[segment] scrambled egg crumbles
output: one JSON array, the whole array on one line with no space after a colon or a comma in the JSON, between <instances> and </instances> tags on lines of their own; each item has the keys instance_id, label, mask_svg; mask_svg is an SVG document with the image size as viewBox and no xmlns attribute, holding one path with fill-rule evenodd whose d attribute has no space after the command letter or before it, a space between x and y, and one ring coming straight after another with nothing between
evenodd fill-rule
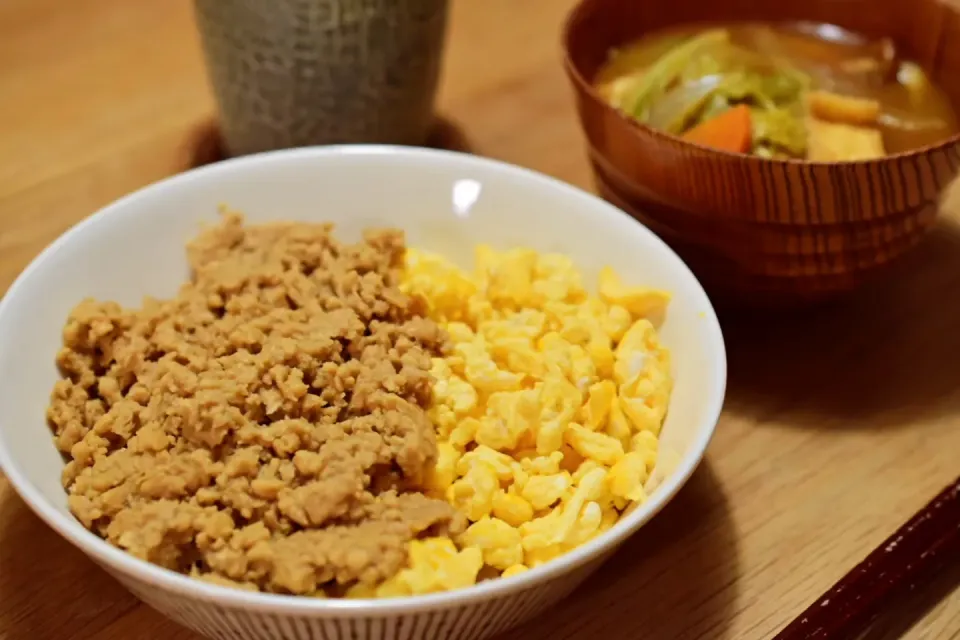
<instances>
[{"instance_id":1,"label":"scrambled egg crumbles","mask_svg":"<svg viewBox=\"0 0 960 640\"><path fill-rule=\"evenodd\" d=\"M427 482L429 495L444 497L465 514L471 524L456 540L462 549L481 551L484 577L511 576L551 560L611 528L630 505L646 500L645 486L657 459L659 434L672 390L669 351L661 344L654 324L662 318L671 296L662 290L625 286L611 268L600 270L597 296L589 294L575 265L567 256L517 248L499 252L486 245L477 246L474 270L463 270L441 256L409 249L402 289L427 301L428 315L448 331L452 348L433 359L434 401L428 412L437 427L439 458ZM417 569L431 565L411 555L411 566L372 592L356 587L348 595L401 595L439 588ZM411 543L417 552L441 544L437 539Z\"/></svg>"},{"instance_id":2,"label":"scrambled egg crumbles","mask_svg":"<svg viewBox=\"0 0 960 640\"><path fill-rule=\"evenodd\" d=\"M204 580L251 590L317 596L392 597L466 587L482 579L512 576L560 555L611 527L629 506L646 500L644 487L657 458L658 438L672 386L668 351L661 345L654 325L670 299L664 291L624 286L609 268L601 272L599 296L589 296L569 258L520 248L502 253L480 246L474 272L462 271L441 257L406 249L401 231L369 230L360 244L341 244L328 224L280 223L246 227L234 213L187 245L192 278L171 301L146 300L138 310L86 299L69 316L57 362L64 376L55 386L47 414L67 463L63 475L70 509L86 527L135 556Z\"/></svg>"}]
</instances>

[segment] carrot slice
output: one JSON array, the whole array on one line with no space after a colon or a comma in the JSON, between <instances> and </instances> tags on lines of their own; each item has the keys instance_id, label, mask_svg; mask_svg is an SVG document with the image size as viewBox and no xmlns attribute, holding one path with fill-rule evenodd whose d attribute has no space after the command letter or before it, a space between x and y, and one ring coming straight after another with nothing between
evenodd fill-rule
<instances>
[{"instance_id":1,"label":"carrot slice","mask_svg":"<svg viewBox=\"0 0 960 640\"><path fill-rule=\"evenodd\" d=\"M742 104L731 108L687 131L682 137L685 140L724 151L744 153L749 150L751 143L751 115L748 105Z\"/></svg>"}]
</instances>

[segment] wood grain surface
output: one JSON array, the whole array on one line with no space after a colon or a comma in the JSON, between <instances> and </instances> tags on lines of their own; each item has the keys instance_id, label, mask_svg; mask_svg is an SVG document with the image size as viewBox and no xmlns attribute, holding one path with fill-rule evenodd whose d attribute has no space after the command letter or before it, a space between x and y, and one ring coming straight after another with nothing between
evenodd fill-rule
<instances>
[{"instance_id":1,"label":"wood grain surface","mask_svg":"<svg viewBox=\"0 0 960 640\"><path fill-rule=\"evenodd\" d=\"M562 606L506 637L512 640L584 640L601 636L618 639L768 638L957 475L960 461L960 230L960 198L952 198L934 235L881 280L838 304L789 316L723 315L732 369L727 407L706 461L681 494L601 571ZM71 225L126 192L211 158L213 107L203 73L188 0L6 0L0 4L0 287L3 292L38 251ZM586 188L593 188L570 93L560 65L559 27L573 0L458 0L455 4L440 107L447 123L437 131L437 143L531 167ZM145 638L200 640L144 606L36 518L0 476L0 637L7 639L122 640ZM880 621L869 638L960 638L959 570Z\"/></svg>"}]
</instances>

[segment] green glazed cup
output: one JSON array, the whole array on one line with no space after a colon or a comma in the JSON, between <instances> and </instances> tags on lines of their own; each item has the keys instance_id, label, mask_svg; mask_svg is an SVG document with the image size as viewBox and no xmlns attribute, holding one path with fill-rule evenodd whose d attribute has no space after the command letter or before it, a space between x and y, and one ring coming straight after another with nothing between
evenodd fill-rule
<instances>
[{"instance_id":1,"label":"green glazed cup","mask_svg":"<svg viewBox=\"0 0 960 640\"><path fill-rule=\"evenodd\" d=\"M289 147L346 143L424 144L431 126L445 40L448 0L193 0L209 77L219 109L221 134L227 154L236 155Z\"/></svg>"}]
</instances>

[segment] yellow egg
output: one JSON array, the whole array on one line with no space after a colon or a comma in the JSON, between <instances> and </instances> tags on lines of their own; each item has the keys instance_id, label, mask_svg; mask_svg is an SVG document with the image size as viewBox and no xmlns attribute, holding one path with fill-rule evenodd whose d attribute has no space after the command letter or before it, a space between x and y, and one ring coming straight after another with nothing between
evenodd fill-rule
<instances>
[{"instance_id":1,"label":"yellow egg","mask_svg":"<svg viewBox=\"0 0 960 640\"><path fill-rule=\"evenodd\" d=\"M633 321L629 311L620 305L614 304L609 306L605 316L601 322L604 331L611 340L615 343L619 342L630 327Z\"/></svg>"},{"instance_id":2,"label":"yellow egg","mask_svg":"<svg viewBox=\"0 0 960 640\"><path fill-rule=\"evenodd\" d=\"M649 320L643 319L639 319L631 325L618 342L616 352L617 356L625 355L631 352L648 352L653 350L657 346L656 339L656 331L653 325Z\"/></svg>"},{"instance_id":3,"label":"yellow egg","mask_svg":"<svg viewBox=\"0 0 960 640\"><path fill-rule=\"evenodd\" d=\"M614 365L614 379L621 385L628 385L643 373L649 357L647 353L641 350L631 351L622 351L618 350Z\"/></svg>"},{"instance_id":4,"label":"yellow egg","mask_svg":"<svg viewBox=\"0 0 960 640\"><path fill-rule=\"evenodd\" d=\"M528 570L528 568L522 564L516 564L506 569L501 573L501 577L506 578L522 573Z\"/></svg>"},{"instance_id":5,"label":"yellow egg","mask_svg":"<svg viewBox=\"0 0 960 640\"><path fill-rule=\"evenodd\" d=\"M550 545L528 549L525 548L524 559L525 564L532 568L539 566L554 559L563 553L562 547L558 544L550 544Z\"/></svg>"},{"instance_id":6,"label":"yellow egg","mask_svg":"<svg viewBox=\"0 0 960 640\"><path fill-rule=\"evenodd\" d=\"M522 497L529 502L534 509L541 510L548 508L557 502L572 484L571 474L565 472L546 475L533 475L529 477L521 493Z\"/></svg>"},{"instance_id":7,"label":"yellow egg","mask_svg":"<svg viewBox=\"0 0 960 640\"><path fill-rule=\"evenodd\" d=\"M518 492L522 490L529 478L529 474L519 462L512 464L513 476L514 480L512 485L510 488Z\"/></svg>"},{"instance_id":8,"label":"yellow egg","mask_svg":"<svg viewBox=\"0 0 960 640\"><path fill-rule=\"evenodd\" d=\"M481 445L499 451L504 450L508 450L516 446L519 434L511 433L506 421L499 417L485 416L479 419L477 428L475 434L475 441Z\"/></svg>"},{"instance_id":9,"label":"yellow egg","mask_svg":"<svg viewBox=\"0 0 960 640\"><path fill-rule=\"evenodd\" d=\"M466 381L451 373L443 377L433 374L436 379L433 388L434 399L437 404L445 404L457 415L465 415L472 411L477 406L478 396L474 387Z\"/></svg>"},{"instance_id":10,"label":"yellow egg","mask_svg":"<svg viewBox=\"0 0 960 640\"><path fill-rule=\"evenodd\" d=\"M462 455L457 462L456 471L462 476L466 475L473 466L479 463L487 464L496 472L499 482L504 483L509 482L512 478L512 458L491 448L481 444L472 450Z\"/></svg>"},{"instance_id":11,"label":"yellow egg","mask_svg":"<svg viewBox=\"0 0 960 640\"><path fill-rule=\"evenodd\" d=\"M468 299L466 305L466 317L475 327L482 322L496 318L497 315L492 303L484 295L475 294Z\"/></svg>"},{"instance_id":12,"label":"yellow egg","mask_svg":"<svg viewBox=\"0 0 960 640\"><path fill-rule=\"evenodd\" d=\"M475 418L469 417L456 422L449 432L448 440L451 445L458 450L463 451L471 444L475 441L476 434L480 425L480 421Z\"/></svg>"},{"instance_id":13,"label":"yellow egg","mask_svg":"<svg viewBox=\"0 0 960 640\"><path fill-rule=\"evenodd\" d=\"M456 541L442 537L411 542L407 567L377 587L352 586L349 597L397 597L457 588L498 574L507 578L549 561L614 526L623 508L646 499L644 487L658 458L658 437L672 390L670 355L657 336L656 323L662 317L670 294L653 289L625 286L610 268L600 271L599 295L588 295L577 267L568 256L519 248L499 251L482 244L475 249L475 270L466 272L441 256L410 249L400 284L404 292L423 298L428 314L446 330L452 349L432 361L433 392L428 414L437 431L437 464L427 477L426 488L432 495L444 496L473 523Z\"/></svg>"},{"instance_id":14,"label":"yellow egg","mask_svg":"<svg viewBox=\"0 0 960 640\"><path fill-rule=\"evenodd\" d=\"M661 421L663 417L659 410L648 406L643 399L627 398L620 396L620 407L632 425L635 431L648 431L655 434L659 434Z\"/></svg>"},{"instance_id":15,"label":"yellow egg","mask_svg":"<svg viewBox=\"0 0 960 640\"><path fill-rule=\"evenodd\" d=\"M537 255L533 250L517 248L501 253L498 260L486 272L486 294L494 306L502 305L508 308L516 309L526 306L536 306L542 299L535 295L533 284L534 271L537 260Z\"/></svg>"},{"instance_id":16,"label":"yellow egg","mask_svg":"<svg viewBox=\"0 0 960 640\"><path fill-rule=\"evenodd\" d=\"M515 392L499 392L491 394L487 401L486 415L481 419L476 432L476 441L496 450L505 450L517 448L524 436L532 433L537 428L540 412L540 390L524 390Z\"/></svg>"},{"instance_id":17,"label":"yellow egg","mask_svg":"<svg viewBox=\"0 0 960 640\"><path fill-rule=\"evenodd\" d=\"M361 583L356 583L347 589L344 595L345 598L352 599L361 599L377 597L379 595L377 587Z\"/></svg>"},{"instance_id":18,"label":"yellow egg","mask_svg":"<svg viewBox=\"0 0 960 640\"><path fill-rule=\"evenodd\" d=\"M408 547L409 567L400 571L393 579L387 581L378 591L378 596L403 595L405 590L410 594L420 594L465 587L476 583L478 573L484 564L481 550L468 547L458 551L452 540L438 537L411 541Z\"/></svg>"},{"instance_id":19,"label":"yellow egg","mask_svg":"<svg viewBox=\"0 0 960 640\"><path fill-rule=\"evenodd\" d=\"M537 429L536 448L539 454L544 455L560 450L567 427L575 417L580 407L582 397L578 389L559 373L547 374L540 391L540 400L542 408L540 416L540 423Z\"/></svg>"},{"instance_id":20,"label":"yellow egg","mask_svg":"<svg viewBox=\"0 0 960 640\"><path fill-rule=\"evenodd\" d=\"M438 442L437 447L437 461L432 471L428 474L427 483L427 487L434 492L444 493L452 484L457 476L457 462L460 457L460 452L448 442Z\"/></svg>"},{"instance_id":21,"label":"yellow egg","mask_svg":"<svg viewBox=\"0 0 960 640\"><path fill-rule=\"evenodd\" d=\"M556 331L548 331L539 338L536 345L539 351L543 354L546 361L554 368L565 374L570 371L569 354L569 349L573 346Z\"/></svg>"},{"instance_id":22,"label":"yellow egg","mask_svg":"<svg viewBox=\"0 0 960 640\"><path fill-rule=\"evenodd\" d=\"M520 532L515 528L500 519L485 517L472 524L461 536L461 544L466 547L477 548L482 552L484 563L501 570L523 562L523 555L522 540Z\"/></svg>"},{"instance_id":23,"label":"yellow egg","mask_svg":"<svg viewBox=\"0 0 960 640\"><path fill-rule=\"evenodd\" d=\"M562 551L554 533L561 522L561 510L559 506L547 514L525 523L519 527L522 538L522 545L525 552L524 564L528 566L535 566L555 557Z\"/></svg>"},{"instance_id":24,"label":"yellow egg","mask_svg":"<svg viewBox=\"0 0 960 640\"><path fill-rule=\"evenodd\" d=\"M465 379L480 392L489 393L519 389L523 380L523 375L500 369L487 351L485 342L479 340L469 343L460 343L455 346L455 353L461 357L465 364Z\"/></svg>"},{"instance_id":25,"label":"yellow egg","mask_svg":"<svg viewBox=\"0 0 960 640\"><path fill-rule=\"evenodd\" d=\"M581 509L579 513L574 526L564 541L564 545L568 548L573 548L588 541L597 535L600 531L603 517L603 512L598 502L592 501L588 501Z\"/></svg>"},{"instance_id":26,"label":"yellow egg","mask_svg":"<svg viewBox=\"0 0 960 640\"><path fill-rule=\"evenodd\" d=\"M564 444L561 449L561 453L563 457L560 466L561 469L567 471L572 474L576 472L585 459L578 453L568 445Z\"/></svg>"},{"instance_id":27,"label":"yellow egg","mask_svg":"<svg viewBox=\"0 0 960 640\"><path fill-rule=\"evenodd\" d=\"M523 338L531 341L535 340L543 333L546 322L546 317L544 313L530 309L523 309L518 311L508 310L504 315L503 319L487 321L480 325L480 329L485 339L492 342L507 339Z\"/></svg>"},{"instance_id":28,"label":"yellow egg","mask_svg":"<svg viewBox=\"0 0 960 640\"><path fill-rule=\"evenodd\" d=\"M579 345L585 345L594 337L596 330L596 324L574 315L562 317L560 329L558 335L570 344Z\"/></svg>"},{"instance_id":29,"label":"yellow egg","mask_svg":"<svg viewBox=\"0 0 960 640\"><path fill-rule=\"evenodd\" d=\"M532 505L520 496L512 493L505 492L501 490L494 496L493 505L493 515L514 527L518 527L534 518L534 509Z\"/></svg>"},{"instance_id":30,"label":"yellow egg","mask_svg":"<svg viewBox=\"0 0 960 640\"><path fill-rule=\"evenodd\" d=\"M471 343L476 339L475 333L471 327L462 322L450 322L445 325L445 329L453 342L458 343L468 342ZM439 360L443 363L443 359L435 358L434 361Z\"/></svg>"},{"instance_id":31,"label":"yellow egg","mask_svg":"<svg viewBox=\"0 0 960 640\"><path fill-rule=\"evenodd\" d=\"M454 411L448 406L440 404L436 404L428 410L428 415L441 437L450 437L450 434L454 431L458 424L458 419Z\"/></svg>"},{"instance_id":32,"label":"yellow egg","mask_svg":"<svg viewBox=\"0 0 960 640\"><path fill-rule=\"evenodd\" d=\"M589 471L581 476L577 484L577 493L582 496L583 501L602 501L606 492L606 481L608 477L608 470L602 467L598 467Z\"/></svg>"},{"instance_id":33,"label":"yellow egg","mask_svg":"<svg viewBox=\"0 0 960 640\"><path fill-rule=\"evenodd\" d=\"M535 450L529 450L516 453L515 458L519 459L523 468L532 474L538 474L543 475L559 473L564 454L560 451L556 451L544 456L539 455Z\"/></svg>"},{"instance_id":34,"label":"yellow egg","mask_svg":"<svg viewBox=\"0 0 960 640\"><path fill-rule=\"evenodd\" d=\"M565 441L576 451L584 457L608 465L613 464L623 456L624 452L622 444L619 440L600 432L595 432L575 423L570 423L565 432Z\"/></svg>"},{"instance_id":35,"label":"yellow egg","mask_svg":"<svg viewBox=\"0 0 960 640\"><path fill-rule=\"evenodd\" d=\"M659 443L655 434L649 431L643 431L634 435L631 441L631 451L641 454L646 462L648 471L652 471L656 463L659 446Z\"/></svg>"},{"instance_id":36,"label":"yellow egg","mask_svg":"<svg viewBox=\"0 0 960 640\"><path fill-rule=\"evenodd\" d=\"M381 598L402 597L414 595L414 592L407 580L404 579L404 576L398 575L386 581L376 588L375 593L376 597Z\"/></svg>"},{"instance_id":37,"label":"yellow egg","mask_svg":"<svg viewBox=\"0 0 960 640\"><path fill-rule=\"evenodd\" d=\"M593 325L598 325L604 321L607 316L608 310L608 305L598 297L590 296L577 305L576 313L577 317Z\"/></svg>"},{"instance_id":38,"label":"yellow egg","mask_svg":"<svg viewBox=\"0 0 960 640\"><path fill-rule=\"evenodd\" d=\"M602 380L590 386L588 390L588 399L583 408L584 425L591 430L596 431L603 429L610 412L612 405L616 399L616 386L612 380Z\"/></svg>"},{"instance_id":39,"label":"yellow egg","mask_svg":"<svg viewBox=\"0 0 960 640\"><path fill-rule=\"evenodd\" d=\"M597 380L597 371L593 359L583 347L577 345L573 345L570 351L570 368L569 379L575 386L581 395L587 392L589 386Z\"/></svg>"},{"instance_id":40,"label":"yellow egg","mask_svg":"<svg viewBox=\"0 0 960 640\"><path fill-rule=\"evenodd\" d=\"M500 482L496 469L484 462L477 462L471 466L463 476L452 484L448 493L451 498L451 502L465 514L469 520L476 521L491 513L493 506L493 499L500 487Z\"/></svg>"},{"instance_id":41,"label":"yellow egg","mask_svg":"<svg viewBox=\"0 0 960 640\"><path fill-rule=\"evenodd\" d=\"M612 437L620 441L625 450L628 448L633 432L630 421L622 409L621 398L617 397L612 400L606 426L606 433Z\"/></svg>"},{"instance_id":42,"label":"yellow egg","mask_svg":"<svg viewBox=\"0 0 960 640\"><path fill-rule=\"evenodd\" d=\"M595 470L604 468L604 466L593 460L585 459L584 460L572 475L573 480L576 485L580 484L585 476Z\"/></svg>"},{"instance_id":43,"label":"yellow egg","mask_svg":"<svg viewBox=\"0 0 960 640\"><path fill-rule=\"evenodd\" d=\"M481 283L485 281L486 276L495 266L500 260L498 252L488 245L484 244L480 244L475 247L474 253L475 269L476 279Z\"/></svg>"},{"instance_id":44,"label":"yellow egg","mask_svg":"<svg viewBox=\"0 0 960 640\"><path fill-rule=\"evenodd\" d=\"M599 295L607 304L623 306L634 317L640 318L663 312L672 296L666 291L644 287L628 287L624 285L614 270L609 267L604 267L601 271L599 279Z\"/></svg>"},{"instance_id":45,"label":"yellow egg","mask_svg":"<svg viewBox=\"0 0 960 640\"><path fill-rule=\"evenodd\" d=\"M439 320L456 319L462 317L463 306L461 302L474 294L477 286L452 263L437 255L408 249L405 259L405 275L401 287L404 292L420 296L426 302L431 315Z\"/></svg>"},{"instance_id":46,"label":"yellow egg","mask_svg":"<svg viewBox=\"0 0 960 640\"><path fill-rule=\"evenodd\" d=\"M616 463L611 467L608 479L610 491L613 496L630 500L636 502L642 502L646 496L643 486L649 476L645 458L640 452L632 451L627 453Z\"/></svg>"},{"instance_id":47,"label":"yellow egg","mask_svg":"<svg viewBox=\"0 0 960 640\"><path fill-rule=\"evenodd\" d=\"M508 371L519 374L524 374L534 379L542 377L545 370L545 364L541 355L534 347L531 338L518 336L499 338L491 342L491 353L497 365Z\"/></svg>"},{"instance_id":48,"label":"yellow egg","mask_svg":"<svg viewBox=\"0 0 960 640\"><path fill-rule=\"evenodd\" d=\"M576 544L578 537L576 529L582 511L588 502L607 502L609 496L606 486L608 471L601 467L587 473L582 477L573 494L559 506L560 513L550 538L551 542L564 545ZM596 525L599 526L599 518Z\"/></svg>"},{"instance_id":49,"label":"yellow egg","mask_svg":"<svg viewBox=\"0 0 960 640\"><path fill-rule=\"evenodd\" d=\"M595 371L597 376L603 379L608 379L612 378L615 361L614 353L609 338L596 336L590 340L586 346L586 352L593 362Z\"/></svg>"},{"instance_id":50,"label":"yellow egg","mask_svg":"<svg viewBox=\"0 0 960 640\"><path fill-rule=\"evenodd\" d=\"M601 533L613 527L618 521L621 515L615 507L609 507L604 509L603 510L602 521L599 529Z\"/></svg>"}]
</instances>

